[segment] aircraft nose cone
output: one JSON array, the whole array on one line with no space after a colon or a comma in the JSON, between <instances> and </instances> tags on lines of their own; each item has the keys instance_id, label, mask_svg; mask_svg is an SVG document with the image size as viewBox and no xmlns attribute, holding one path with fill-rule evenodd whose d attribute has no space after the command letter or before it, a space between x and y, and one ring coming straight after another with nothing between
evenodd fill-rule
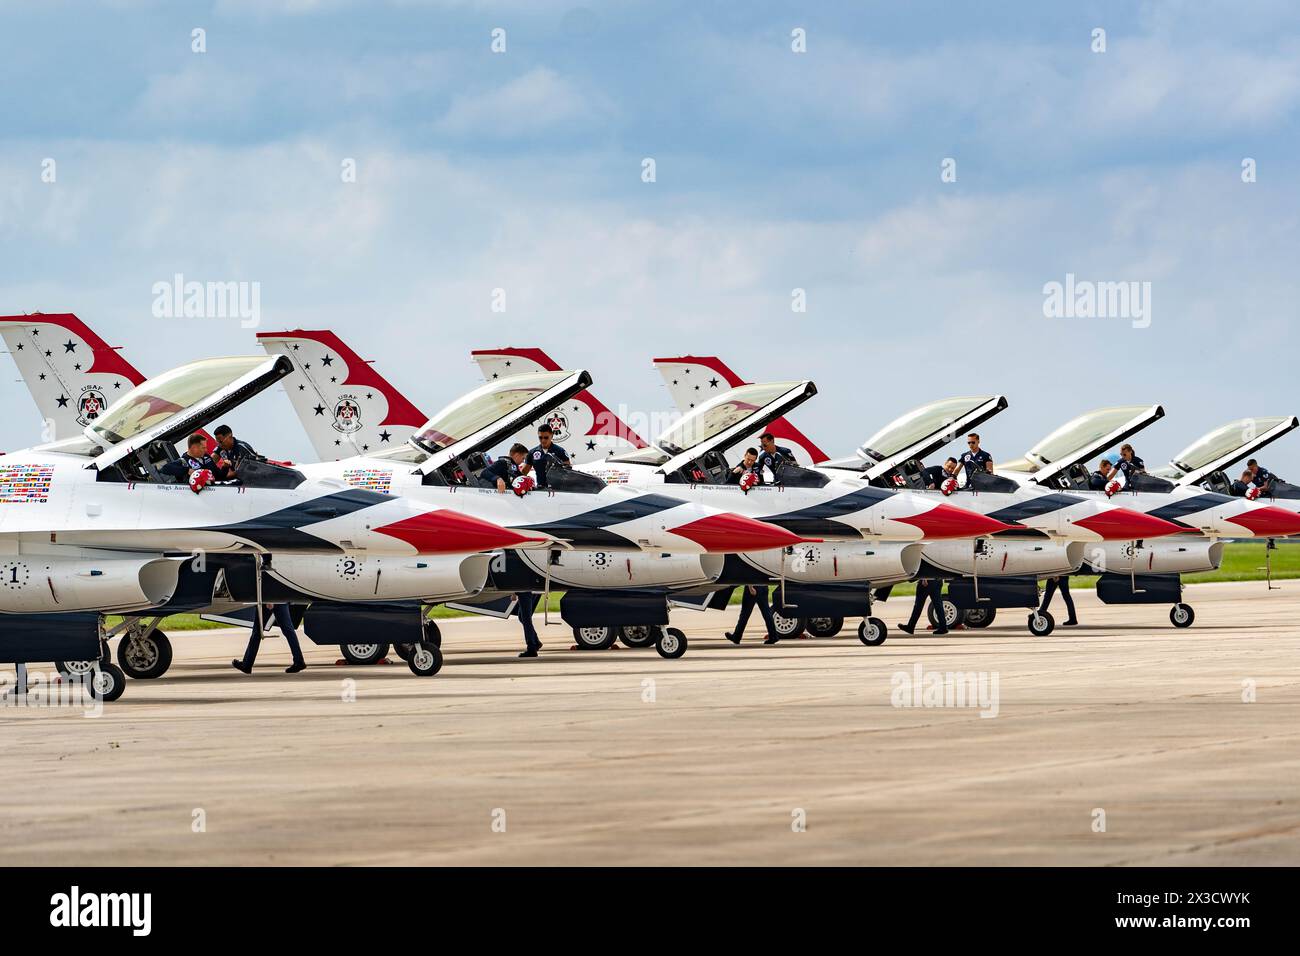
<instances>
[{"instance_id":1,"label":"aircraft nose cone","mask_svg":"<svg viewBox=\"0 0 1300 956\"><path fill-rule=\"evenodd\" d=\"M391 524L373 529L380 533L405 541L422 554L471 553L545 542L547 538L526 536L497 524L443 508L407 518Z\"/></svg>"},{"instance_id":2,"label":"aircraft nose cone","mask_svg":"<svg viewBox=\"0 0 1300 956\"><path fill-rule=\"evenodd\" d=\"M1275 506L1265 506L1255 509L1250 509L1229 519L1233 523L1249 529L1258 537L1282 537L1300 533L1300 514L1295 513Z\"/></svg>"},{"instance_id":3,"label":"aircraft nose cone","mask_svg":"<svg viewBox=\"0 0 1300 956\"><path fill-rule=\"evenodd\" d=\"M926 539L935 540L972 538L986 536L1003 531L1014 530L1014 526L1006 524L996 519L963 508L941 503L928 511L909 517L901 517L894 520L918 527Z\"/></svg>"},{"instance_id":4,"label":"aircraft nose cone","mask_svg":"<svg viewBox=\"0 0 1300 956\"><path fill-rule=\"evenodd\" d=\"M1133 540L1160 537L1185 532L1188 528L1169 521L1123 507L1115 507L1075 521L1075 524L1097 534L1104 540Z\"/></svg>"},{"instance_id":5,"label":"aircraft nose cone","mask_svg":"<svg viewBox=\"0 0 1300 956\"><path fill-rule=\"evenodd\" d=\"M732 513L722 513L702 518L676 528L669 529L671 533L692 540L709 553L731 553L772 550L817 540L802 537L776 525Z\"/></svg>"}]
</instances>

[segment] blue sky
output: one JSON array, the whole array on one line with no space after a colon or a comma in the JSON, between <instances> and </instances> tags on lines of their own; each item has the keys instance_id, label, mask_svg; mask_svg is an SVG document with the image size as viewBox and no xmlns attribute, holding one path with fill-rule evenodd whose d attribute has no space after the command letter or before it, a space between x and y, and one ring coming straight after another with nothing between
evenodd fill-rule
<instances>
[{"instance_id":1,"label":"blue sky","mask_svg":"<svg viewBox=\"0 0 1300 956\"><path fill-rule=\"evenodd\" d=\"M1202 431L1237 416L1300 413L1297 371L1300 229L1300 10L1292 3L648 3L229 0L222 2L0 3L0 285L4 312L76 311L147 373L200 356L252 351L252 334L233 320L153 318L151 285L178 272L197 280L260 282L263 329L332 327L428 412L477 383L471 347L542 345L566 365L589 367L604 402L652 412L669 403L649 360L655 355L719 353L749 378L815 378L821 393L795 420L831 453L846 453L885 420L922 401L957 393L1006 393L1011 408L985 427L986 446L1007 459L1080 410L1105 404L1163 401L1169 415L1138 442L1147 460L1163 461ZM1041 288L1065 277L1152 283L1151 327L1138 329L1125 319L1046 319ZM282 394L263 395L238 426L259 447L303 459L311 455ZM7 379L14 412L0 424L0 448L32 444L40 423L21 386ZM1289 437L1265 458L1281 474L1300 476L1300 436ZM806 289L807 313L791 312L791 289ZM507 52L490 52L491 30L506 29ZM790 51L793 28L807 30L807 53ZM342 159L356 159L357 182L340 182ZM1241 182L1242 158L1257 161L1258 181ZM191 52L193 28L206 29L207 53ZM41 182L41 161L57 160L57 182ZM940 181L943 158L956 159L957 181ZM657 182L641 182L643 158L655 158ZM494 288L506 289L507 312L490 311ZM1106 53L1090 50L1095 27L1106 29Z\"/></svg>"}]
</instances>

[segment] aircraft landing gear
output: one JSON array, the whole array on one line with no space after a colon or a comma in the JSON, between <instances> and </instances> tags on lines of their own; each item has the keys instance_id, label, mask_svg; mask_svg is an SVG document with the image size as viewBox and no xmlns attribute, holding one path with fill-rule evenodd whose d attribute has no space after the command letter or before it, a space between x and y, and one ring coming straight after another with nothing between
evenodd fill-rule
<instances>
[{"instance_id":1,"label":"aircraft landing gear","mask_svg":"<svg viewBox=\"0 0 1300 956\"><path fill-rule=\"evenodd\" d=\"M806 627L809 634L814 637L827 638L835 636L842 630L844 622L843 617L811 617L807 619Z\"/></svg>"},{"instance_id":2,"label":"aircraft landing gear","mask_svg":"<svg viewBox=\"0 0 1300 956\"><path fill-rule=\"evenodd\" d=\"M796 638L802 635L806 628L805 619L786 615L775 607L771 609L774 630L780 639L787 639Z\"/></svg>"},{"instance_id":3,"label":"aircraft landing gear","mask_svg":"<svg viewBox=\"0 0 1300 956\"><path fill-rule=\"evenodd\" d=\"M657 652L666 659L676 659L684 655L687 649L687 639L684 633L680 629L673 627L662 628L655 645Z\"/></svg>"},{"instance_id":4,"label":"aircraft landing gear","mask_svg":"<svg viewBox=\"0 0 1300 956\"><path fill-rule=\"evenodd\" d=\"M340 645L342 655L349 664L362 665L368 665L375 664L384 659L389 649L389 643L351 643Z\"/></svg>"},{"instance_id":5,"label":"aircraft landing gear","mask_svg":"<svg viewBox=\"0 0 1300 956\"><path fill-rule=\"evenodd\" d=\"M138 619L129 624L117 647L117 659L121 670L134 679L156 679L168 670L173 659L173 650L169 638L153 621Z\"/></svg>"},{"instance_id":6,"label":"aircraft landing gear","mask_svg":"<svg viewBox=\"0 0 1300 956\"><path fill-rule=\"evenodd\" d=\"M602 650L610 648L618 636L618 631L615 627L607 626L572 627L573 638L579 650Z\"/></svg>"},{"instance_id":7,"label":"aircraft landing gear","mask_svg":"<svg viewBox=\"0 0 1300 956\"><path fill-rule=\"evenodd\" d=\"M121 697L125 688L126 680L124 672L108 660L96 662L93 673L87 683L94 698L107 702L112 702Z\"/></svg>"},{"instance_id":8,"label":"aircraft landing gear","mask_svg":"<svg viewBox=\"0 0 1300 956\"><path fill-rule=\"evenodd\" d=\"M941 602L945 621L945 627L950 630L956 627L959 622L961 613L955 603L946 598ZM927 607L927 616L931 624L937 628L939 621L932 601Z\"/></svg>"},{"instance_id":9,"label":"aircraft landing gear","mask_svg":"<svg viewBox=\"0 0 1300 956\"><path fill-rule=\"evenodd\" d=\"M964 610L963 621L969 627L980 629L989 627L993 622L996 616L996 607L982 607Z\"/></svg>"},{"instance_id":10,"label":"aircraft landing gear","mask_svg":"<svg viewBox=\"0 0 1300 956\"><path fill-rule=\"evenodd\" d=\"M1055 624L1054 619L1050 612L1034 610L1028 615L1028 626L1030 633L1037 637L1047 636L1053 631Z\"/></svg>"},{"instance_id":11,"label":"aircraft landing gear","mask_svg":"<svg viewBox=\"0 0 1300 956\"><path fill-rule=\"evenodd\" d=\"M662 627L657 625L626 625L618 627L618 639L628 648L643 648L652 646L657 642L662 631Z\"/></svg>"},{"instance_id":12,"label":"aircraft landing gear","mask_svg":"<svg viewBox=\"0 0 1300 956\"><path fill-rule=\"evenodd\" d=\"M422 641L412 647L412 654L407 662L409 668L414 675L422 677L429 677L437 674L441 669L443 662L443 656L439 647L427 641Z\"/></svg>"},{"instance_id":13,"label":"aircraft landing gear","mask_svg":"<svg viewBox=\"0 0 1300 956\"><path fill-rule=\"evenodd\" d=\"M1171 610L1169 616L1172 624L1177 628L1186 628L1191 626L1195 618L1195 614L1193 608L1189 605L1185 603L1177 603Z\"/></svg>"},{"instance_id":14,"label":"aircraft landing gear","mask_svg":"<svg viewBox=\"0 0 1300 956\"><path fill-rule=\"evenodd\" d=\"M858 630L858 639L866 646L877 646L883 644L887 637L887 626L880 618L869 617L860 624Z\"/></svg>"}]
</instances>

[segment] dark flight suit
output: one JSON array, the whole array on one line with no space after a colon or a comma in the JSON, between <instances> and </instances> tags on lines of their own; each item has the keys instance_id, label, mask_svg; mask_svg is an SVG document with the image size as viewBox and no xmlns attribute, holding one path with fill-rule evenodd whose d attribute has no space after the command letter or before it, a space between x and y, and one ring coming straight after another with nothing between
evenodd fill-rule
<instances>
[{"instance_id":1,"label":"dark flight suit","mask_svg":"<svg viewBox=\"0 0 1300 956\"><path fill-rule=\"evenodd\" d=\"M1048 579L1040 607L1040 612L1047 611L1054 595L1058 589L1065 604L1068 614L1065 624L1073 624L1077 623L1075 607L1069 588L1069 578L1066 574Z\"/></svg>"},{"instance_id":2,"label":"dark flight suit","mask_svg":"<svg viewBox=\"0 0 1300 956\"><path fill-rule=\"evenodd\" d=\"M218 446L217 454L229 461L236 471L245 460L254 460L258 461L265 460L263 456L259 455L248 443L235 438L231 450L225 451Z\"/></svg>"},{"instance_id":3,"label":"dark flight suit","mask_svg":"<svg viewBox=\"0 0 1300 956\"><path fill-rule=\"evenodd\" d=\"M548 488L547 477L548 466L553 467L570 464L569 454L560 446L553 442L549 449L543 449L540 444L530 451L528 460L536 476L537 488Z\"/></svg>"},{"instance_id":4,"label":"dark flight suit","mask_svg":"<svg viewBox=\"0 0 1300 956\"><path fill-rule=\"evenodd\" d=\"M1261 488L1265 488L1276 476L1262 466L1257 466L1255 476L1253 480L1253 484Z\"/></svg>"},{"instance_id":5,"label":"dark flight suit","mask_svg":"<svg viewBox=\"0 0 1300 956\"><path fill-rule=\"evenodd\" d=\"M533 618L539 599L537 594L533 592L516 592L517 601L515 612L519 619L523 629L527 650L535 652L540 650L542 646L533 622Z\"/></svg>"},{"instance_id":6,"label":"dark flight suit","mask_svg":"<svg viewBox=\"0 0 1300 956\"><path fill-rule=\"evenodd\" d=\"M224 469L219 468L213 456L205 454L198 459L185 453L177 460L168 462L159 469L163 474L178 478L184 481L188 481L191 471L205 469L210 470L216 480L226 480L233 476Z\"/></svg>"},{"instance_id":7,"label":"dark flight suit","mask_svg":"<svg viewBox=\"0 0 1300 956\"><path fill-rule=\"evenodd\" d=\"M925 488L937 488L941 486L943 481L950 477L944 470L942 466L937 465L924 468L921 473Z\"/></svg>"},{"instance_id":8,"label":"dark flight suit","mask_svg":"<svg viewBox=\"0 0 1300 956\"><path fill-rule=\"evenodd\" d=\"M1124 486L1127 487L1137 475L1145 471L1144 461L1136 456L1131 460L1126 460L1121 458L1116 467L1124 476Z\"/></svg>"},{"instance_id":9,"label":"dark flight suit","mask_svg":"<svg viewBox=\"0 0 1300 956\"><path fill-rule=\"evenodd\" d=\"M305 664L298 638L292 620L288 604L275 604L272 610L275 621L287 641L295 665ZM255 662L263 635L262 624L263 618L260 607L255 617L253 630L243 658L243 663L246 670L251 670Z\"/></svg>"},{"instance_id":10,"label":"dark flight suit","mask_svg":"<svg viewBox=\"0 0 1300 956\"><path fill-rule=\"evenodd\" d=\"M1230 493L1234 496L1239 496L1244 497L1251 485L1240 480L1234 480L1230 486Z\"/></svg>"},{"instance_id":11,"label":"dark flight suit","mask_svg":"<svg viewBox=\"0 0 1300 956\"><path fill-rule=\"evenodd\" d=\"M1104 490L1110 481L1114 479L1113 471L1111 477L1103 476L1100 471L1095 471L1090 475L1089 482L1089 490L1101 491Z\"/></svg>"},{"instance_id":12,"label":"dark flight suit","mask_svg":"<svg viewBox=\"0 0 1300 956\"><path fill-rule=\"evenodd\" d=\"M761 484L763 480L763 471L765 467L772 473L774 481L779 482L781 470L787 465L798 465L791 448L781 446L774 446L774 451L770 452L760 450L758 457L752 469L758 476Z\"/></svg>"},{"instance_id":13,"label":"dark flight suit","mask_svg":"<svg viewBox=\"0 0 1300 956\"><path fill-rule=\"evenodd\" d=\"M943 613L942 580L938 578L918 580L913 608L908 624L908 629L914 629L919 622L927 597L935 610L938 623L933 633L937 635L948 633L945 616Z\"/></svg>"},{"instance_id":14,"label":"dark flight suit","mask_svg":"<svg viewBox=\"0 0 1300 956\"><path fill-rule=\"evenodd\" d=\"M735 643L739 644L748 621L753 609L757 605L766 627L768 637L772 639L777 638L769 602L768 589L766 585L742 586L742 600L740 613L735 628L732 632Z\"/></svg>"},{"instance_id":15,"label":"dark flight suit","mask_svg":"<svg viewBox=\"0 0 1300 956\"><path fill-rule=\"evenodd\" d=\"M966 470L966 478L968 485L975 471L986 471L986 465L993 460L991 454L982 449L977 452L965 451L958 458L959 465Z\"/></svg>"},{"instance_id":16,"label":"dark flight suit","mask_svg":"<svg viewBox=\"0 0 1300 956\"><path fill-rule=\"evenodd\" d=\"M498 479L503 480L509 488L515 478L519 476L520 472L519 468L511 458L503 457L497 459L479 472L479 482L485 486L495 488Z\"/></svg>"}]
</instances>

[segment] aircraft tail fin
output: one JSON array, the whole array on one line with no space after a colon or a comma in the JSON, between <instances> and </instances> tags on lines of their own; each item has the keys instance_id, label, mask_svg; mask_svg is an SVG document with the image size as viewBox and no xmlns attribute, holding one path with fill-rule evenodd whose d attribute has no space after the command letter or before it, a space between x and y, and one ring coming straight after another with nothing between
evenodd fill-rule
<instances>
[{"instance_id":1,"label":"aircraft tail fin","mask_svg":"<svg viewBox=\"0 0 1300 956\"><path fill-rule=\"evenodd\" d=\"M258 342L270 354L284 354L294 362L295 370L282 383L318 456L324 461L369 454L404 443L428 418L333 332L325 329L257 333Z\"/></svg>"},{"instance_id":2,"label":"aircraft tail fin","mask_svg":"<svg viewBox=\"0 0 1300 956\"><path fill-rule=\"evenodd\" d=\"M628 426L586 388L543 419L555 429L556 441L566 448L575 464L604 460L611 455L646 447L647 443ZM540 348L506 348L474 350L471 354L487 381L513 374L540 371L559 371L562 367ZM536 444L536 426L544 423L540 421L510 439L531 447Z\"/></svg>"},{"instance_id":3,"label":"aircraft tail fin","mask_svg":"<svg viewBox=\"0 0 1300 956\"><path fill-rule=\"evenodd\" d=\"M717 356L682 356L654 359L655 368L659 371L678 410L685 413L712 396L747 383ZM790 446L800 460L817 464L828 460L828 456L786 418L782 417L771 423L768 429L780 445ZM758 435L750 439L756 446Z\"/></svg>"},{"instance_id":4,"label":"aircraft tail fin","mask_svg":"<svg viewBox=\"0 0 1300 956\"><path fill-rule=\"evenodd\" d=\"M115 400L146 378L73 313L44 314L34 313L29 315L0 316L0 333L45 423L42 438L43 443L76 436Z\"/></svg>"}]
</instances>

